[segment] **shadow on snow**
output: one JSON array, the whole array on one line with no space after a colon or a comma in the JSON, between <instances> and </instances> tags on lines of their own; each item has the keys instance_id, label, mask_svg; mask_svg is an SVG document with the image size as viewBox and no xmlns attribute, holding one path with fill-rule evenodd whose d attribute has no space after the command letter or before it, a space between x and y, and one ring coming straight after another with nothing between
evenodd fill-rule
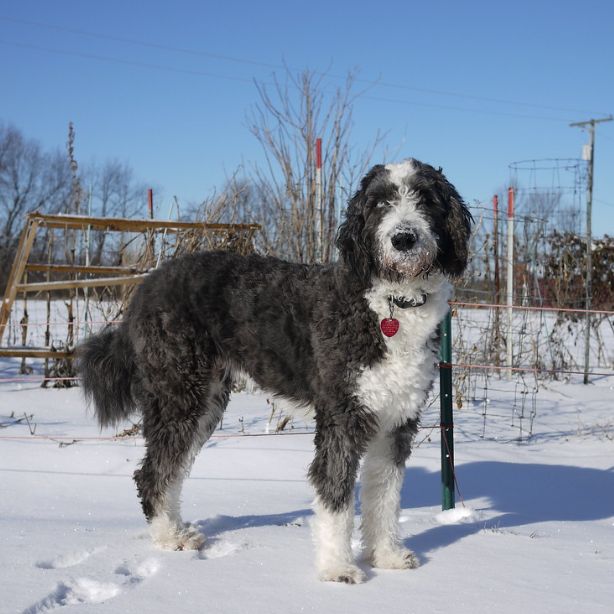
<instances>
[{"instance_id":1,"label":"shadow on snow","mask_svg":"<svg viewBox=\"0 0 614 614\"><path fill-rule=\"evenodd\" d=\"M478 461L458 466L456 470L458 483L464 499L486 498L489 502L487 509L499 513L485 522L479 521L456 525L435 526L408 539L407 544L419 554L426 554L453 543L484 528L506 529L534 523L555 521L564 522L596 521L614 516L614 468L603 470L562 465L531 464L490 461ZM435 506L441 503L441 484L438 472L429 472L421 468L408 468L402 494L402 508Z\"/></svg>"}]
</instances>

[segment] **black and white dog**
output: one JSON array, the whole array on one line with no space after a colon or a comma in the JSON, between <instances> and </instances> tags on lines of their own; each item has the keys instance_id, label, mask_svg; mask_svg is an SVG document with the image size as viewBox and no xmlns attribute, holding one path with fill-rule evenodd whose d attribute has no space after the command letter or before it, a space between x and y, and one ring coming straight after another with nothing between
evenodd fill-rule
<instances>
[{"instance_id":1,"label":"black and white dog","mask_svg":"<svg viewBox=\"0 0 614 614\"><path fill-rule=\"evenodd\" d=\"M167 549L200 548L205 538L192 526L181 521L180 490L195 457L219 423L230 396L233 374L243 370L263 389L315 409L315 456L308 473L316 493L314 529L319 577L324 580L356 583L365 577L353 559L350 544L354 515L354 487L360 461L364 457L361 479L362 529L366 558L374 567L399 569L417 567L417 557L402 545L398 528L401 483L422 408L436 373L437 325L447 312L452 279L466 268L472 218L459 194L439 170L411 158L399 164L377 165L368 172L350 203L336 239L341 261L331 265L292 264L270 257L214 252L186 256L167 263L149 275L137 291L120 326L90 338L79 350L79 366L86 396L93 400L101 426L113 425L137 410L142 412L146 454L134 476L144 512L156 544Z\"/></svg>"}]
</instances>

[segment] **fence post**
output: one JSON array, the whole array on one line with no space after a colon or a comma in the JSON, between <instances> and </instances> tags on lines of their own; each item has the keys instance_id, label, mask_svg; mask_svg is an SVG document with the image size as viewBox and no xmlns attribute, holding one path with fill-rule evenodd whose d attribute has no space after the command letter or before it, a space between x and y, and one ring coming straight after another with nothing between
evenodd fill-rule
<instances>
[{"instance_id":1,"label":"fence post","mask_svg":"<svg viewBox=\"0 0 614 614\"><path fill-rule=\"evenodd\" d=\"M501 300L500 291L499 245L498 236L499 230L498 217L498 206L499 202L498 195L493 195L493 241L494 263L494 278L495 290L493 302L498 306ZM495 366L500 367L500 362L501 332L500 327L500 310L495 307L494 314L494 352Z\"/></svg>"},{"instance_id":2,"label":"fence post","mask_svg":"<svg viewBox=\"0 0 614 614\"><path fill-rule=\"evenodd\" d=\"M316 190L315 197L315 262L324 262L323 227L324 229L323 219L322 196L322 139L318 137L315 144L316 148L316 162L315 185Z\"/></svg>"},{"instance_id":3,"label":"fence post","mask_svg":"<svg viewBox=\"0 0 614 614\"><path fill-rule=\"evenodd\" d=\"M508 192L507 233L507 305L508 327L506 340L507 352L507 373L508 379L512 379L513 355L513 333L512 329L513 321L514 272L513 262L514 254L514 187L509 187Z\"/></svg>"},{"instance_id":4,"label":"fence post","mask_svg":"<svg viewBox=\"0 0 614 614\"><path fill-rule=\"evenodd\" d=\"M455 507L454 474L454 450L453 427L452 380L452 345L451 322L451 314L449 310L440 325L440 420L441 442L441 469L442 491L442 510L447 510Z\"/></svg>"},{"instance_id":5,"label":"fence post","mask_svg":"<svg viewBox=\"0 0 614 614\"><path fill-rule=\"evenodd\" d=\"M148 268L155 265L156 260L155 253L155 249L156 235L154 229L149 229L146 234L146 254L145 261ZM148 188L147 193L148 207L148 213L149 219L153 220L154 218L153 188Z\"/></svg>"}]
</instances>

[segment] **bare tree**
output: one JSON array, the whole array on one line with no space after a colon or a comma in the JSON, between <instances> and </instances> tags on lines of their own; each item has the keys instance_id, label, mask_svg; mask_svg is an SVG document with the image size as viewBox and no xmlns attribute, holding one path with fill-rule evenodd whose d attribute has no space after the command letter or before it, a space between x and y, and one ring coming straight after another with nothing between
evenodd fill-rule
<instances>
[{"instance_id":1,"label":"bare tree","mask_svg":"<svg viewBox=\"0 0 614 614\"><path fill-rule=\"evenodd\" d=\"M68 154L58 151L45 152L36 140L28 139L16 127L0 124L0 290L4 287L26 214L31 211L85 213L89 201L93 215L130 217L145 209L146 186L135 179L132 168L125 162L110 160L101 165L77 166L74 151L74 131L69 125ZM107 246L108 238L105 232L92 233L93 254L91 263L99 263L111 259L117 259L122 243ZM61 256L62 245L52 239L52 231L41 244L34 245L33 255L46 260ZM68 246L70 251L84 247L73 243ZM74 253L75 260L83 259L83 254ZM112 251L112 255L105 254L107 247ZM47 243L53 245L50 253Z\"/></svg>"},{"instance_id":2,"label":"bare tree","mask_svg":"<svg viewBox=\"0 0 614 614\"><path fill-rule=\"evenodd\" d=\"M307 70L296 76L288 69L281 80L275 75L272 85L256 82L259 99L248 118L249 129L262 145L265 156L265 165L255 167L251 173L252 190L251 197L257 219L263 226L262 240L266 251L303 262L330 261L334 256L334 241L339 215L339 203L348 199L348 189L354 189L357 180L364 172L374 149L381 139L378 134L369 150L356 155L350 144L353 104L359 94L355 92L353 75L349 74L344 84L329 94L326 88L326 77ZM322 204L319 211L316 202L316 178L315 147L318 136L323 140ZM320 236L315 235L320 228Z\"/></svg>"},{"instance_id":3,"label":"bare tree","mask_svg":"<svg viewBox=\"0 0 614 614\"><path fill-rule=\"evenodd\" d=\"M86 169L81 182L90 193L92 215L103 217L132 217L141 212L144 216L146 196L146 186L134 179L133 170L127 163L114 159L105 162L101 167L93 165ZM107 233L99 232L92 237L92 264L100 264L104 259L104 253L108 238Z\"/></svg>"},{"instance_id":4,"label":"bare tree","mask_svg":"<svg viewBox=\"0 0 614 614\"><path fill-rule=\"evenodd\" d=\"M37 141L26 139L16 127L0 125L0 280L3 287L11 264L25 214L36 210L54 212L62 210L70 197L71 184L70 171L66 158L59 152L45 153Z\"/></svg>"}]
</instances>

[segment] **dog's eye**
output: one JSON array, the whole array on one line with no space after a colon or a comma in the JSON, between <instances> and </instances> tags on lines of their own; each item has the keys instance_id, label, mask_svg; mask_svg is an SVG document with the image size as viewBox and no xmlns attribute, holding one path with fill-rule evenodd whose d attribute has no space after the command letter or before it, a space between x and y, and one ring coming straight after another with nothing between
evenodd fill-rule
<instances>
[{"instance_id":1,"label":"dog's eye","mask_svg":"<svg viewBox=\"0 0 614 614\"><path fill-rule=\"evenodd\" d=\"M390 205L391 204L387 201L378 201L375 206L379 209L389 207Z\"/></svg>"}]
</instances>

